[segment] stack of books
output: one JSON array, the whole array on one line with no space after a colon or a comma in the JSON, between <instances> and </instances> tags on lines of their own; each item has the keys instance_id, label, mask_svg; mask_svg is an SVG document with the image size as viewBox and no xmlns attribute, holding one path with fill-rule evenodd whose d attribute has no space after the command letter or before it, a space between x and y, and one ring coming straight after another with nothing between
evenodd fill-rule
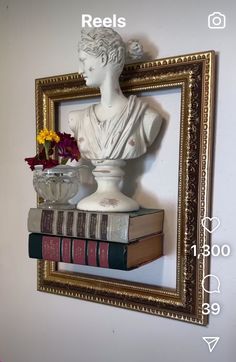
<instances>
[{"instance_id":1,"label":"stack of books","mask_svg":"<svg viewBox=\"0 0 236 362\"><path fill-rule=\"evenodd\" d=\"M163 231L164 211L160 209L141 209L135 212L125 213L113 213L91 212L76 210L51 210L36 208L31 208L28 217L29 245L29 257L34 258L58 262L71 263L82 265L123 270L130 270L157 259L163 255Z\"/></svg>"}]
</instances>

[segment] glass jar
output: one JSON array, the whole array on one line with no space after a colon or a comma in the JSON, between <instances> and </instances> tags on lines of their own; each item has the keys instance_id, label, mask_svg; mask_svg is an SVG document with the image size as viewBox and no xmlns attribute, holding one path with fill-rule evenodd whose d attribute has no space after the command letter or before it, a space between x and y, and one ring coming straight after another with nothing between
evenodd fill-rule
<instances>
[{"instance_id":1,"label":"glass jar","mask_svg":"<svg viewBox=\"0 0 236 362\"><path fill-rule=\"evenodd\" d=\"M33 184L39 198L43 199L43 202L40 202L38 206L40 208L55 209L71 209L75 208L75 204L70 203L70 200L78 193L80 181L79 172L80 167L74 167L67 165L59 165L52 168L42 170L42 166L36 166L34 171L33 180Z\"/></svg>"}]
</instances>

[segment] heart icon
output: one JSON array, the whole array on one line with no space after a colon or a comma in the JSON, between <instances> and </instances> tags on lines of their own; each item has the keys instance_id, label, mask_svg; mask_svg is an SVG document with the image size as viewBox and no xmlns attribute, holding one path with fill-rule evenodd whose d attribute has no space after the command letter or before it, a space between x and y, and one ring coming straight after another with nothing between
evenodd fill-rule
<instances>
[{"instance_id":1,"label":"heart icon","mask_svg":"<svg viewBox=\"0 0 236 362\"><path fill-rule=\"evenodd\" d=\"M211 217L213 218L208 217L204 217L201 221L201 223L204 229L206 230L210 233L212 233L217 230L220 225L220 221L218 217Z\"/></svg>"}]
</instances>

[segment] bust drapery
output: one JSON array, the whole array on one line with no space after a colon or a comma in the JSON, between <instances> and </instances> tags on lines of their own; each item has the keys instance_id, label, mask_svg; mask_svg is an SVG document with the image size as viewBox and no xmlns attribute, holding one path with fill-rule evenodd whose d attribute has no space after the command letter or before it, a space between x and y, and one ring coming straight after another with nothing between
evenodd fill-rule
<instances>
[{"instance_id":1,"label":"bust drapery","mask_svg":"<svg viewBox=\"0 0 236 362\"><path fill-rule=\"evenodd\" d=\"M145 153L148 146L153 142L153 128L157 131L161 124L161 118L155 113L153 118L153 112L148 105L143 102L137 97L132 95L123 109L120 113L107 120L99 121L96 115L94 104L83 110L70 112L69 119L70 126L77 140L81 155L85 159L130 159L138 157Z\"/></svg>"}]
</instances>

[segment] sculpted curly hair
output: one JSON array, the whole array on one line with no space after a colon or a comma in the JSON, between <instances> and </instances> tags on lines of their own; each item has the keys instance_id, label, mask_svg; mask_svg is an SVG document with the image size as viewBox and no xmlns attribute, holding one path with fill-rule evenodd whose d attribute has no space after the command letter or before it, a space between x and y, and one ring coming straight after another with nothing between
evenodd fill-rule
<instances>
[{"instance_id":1,"label":"sculpted curly hair","mask_svg":"<svg viewBox=\"0 0 236 362\"><path fill-rule=\"evenodd\" d=\"M120 35L115 31L111 28L103 27L98 28L92 28L91 30L87 31L83 29L81 32L81 40L78 45L78 51L82 50L83 51L91 55L98 57L102 56L104 53L106 56L106 63L113 63L114 65L118 65L122 71L124 65L125 59L125 45Z\"/></svg>"}]
</instances>

